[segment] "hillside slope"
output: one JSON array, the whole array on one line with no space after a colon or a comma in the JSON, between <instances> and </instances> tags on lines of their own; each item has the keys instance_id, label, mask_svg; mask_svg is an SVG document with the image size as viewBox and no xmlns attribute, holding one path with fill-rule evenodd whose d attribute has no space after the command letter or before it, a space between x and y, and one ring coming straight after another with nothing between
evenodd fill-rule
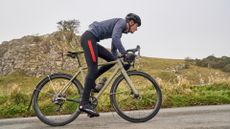
<instances>
[{"instance_id":1,"label":"hillside slope","mask_svg":"<svg viewBox=\"0 0 230 129\"><path fill-rule=\"evenodd\" d=\"M77 64L75 60L71 59L64 54L68 51L71 50L79 51L81 48L79 43L80 37L76 35L70 43L66 35L59 31L51 34L40 36L26 36L20 39L16 39L0 44L0 87L6 87L1 92L7 91L12 85L30 90L35 86L39 79L40 79L46 75L55 72L65 72L74 73L78 64ZM209 68L198 67L183 60L175 59L166 59L145 57L141 57L136 63L135 68L146 72L156 78L163 87L167 86L175 87L185 85L201 85L212 84L216 82L225 82L230 83L230 77L229 73L222 72L222 71Z\"/></svg>"},{"instance_id":2,"label":"hillside slope","mask_svg":"<svg viewBox=\"0 0 230 129\"><path fill-rule=\"evenodd\" d=\"M15 39L10 41L6 41L1 44L0 45L0 75L7 75L16 71L23 71L29 75L36 76L40 76L53 72L63 70L74 69L76 65L74 61L70 59L63 55L67 52L67 51L72 49L64 34L63 33L59 31L60 32L54 32L54 33L41 36L26 36L20 39ZM77 36L72 40L71 44L75 45L75 48L80 48L79 45L79 40L80 38L81 37Z\"/></svg>"},{"instance_id":3,"label":"hillside slope","mask_svg":"<svg viewBox=\"0 0 230 129\"><path fill-rule=\"evenodd\" d=\"M79 45L80 36L76 36L70 43L59 31L48 35L38 36L26 36L20 39L16 39L2 44L0 46L0 110L0 118L4 117L33 116L35 112L27 110L30 99L35 87L39 82L43 78L48 74L55 72L63 72L72 74L76 71L77 63L65 55L66 52L73 49L77 50L81 49ZM199 67L185 61L176 59L165 59L159 58L141 57L136 62L135 69L146 72L155 78L160 85L163 95L163 100L162 107L174 107L183 106L217 104L223 104L230 103L230 74L215 69ZM103 94L99 101L104 103L99 103L98 110L101 111L111 111L111 106L108 94ZM110 70L105 76L111 73ZM82 78L77 78L81 81L82 81ZM73 48L70 44L75 45Z\"/></svg>"}]
</instances>

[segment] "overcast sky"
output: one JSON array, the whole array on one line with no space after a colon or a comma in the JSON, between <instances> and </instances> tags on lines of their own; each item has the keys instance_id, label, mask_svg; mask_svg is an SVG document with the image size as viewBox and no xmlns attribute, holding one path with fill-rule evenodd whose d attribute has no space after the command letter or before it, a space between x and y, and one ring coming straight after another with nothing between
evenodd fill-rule
<instances>
[{"instance_id":1,"label":"overcast sky","mask_svg":"<svg viewBox=\"0 0 230 129\"><path fill-rule=\"evenodd\" d=\"M124 34L122 37L122 41L125 48L132 48L139 44L142 49L142 55L146 56L166 58L180 58L182 59L186 57L197 58L203 58L213 54L216 56L230 56L230 0L0 0L0 42L7 41L27 35L41 35L53 32L57 30L57 22L61 20L67 20L76 19L80 21L79 34L82 34L88 27L88 25L94 21L100 21L111 18L118 17L125 17L126 14L132 12L138 14L142 19L142 26L133 34ZM106 47L110 47L111 40L103 40L100 44Z\"/></svg>"}]
</instances>

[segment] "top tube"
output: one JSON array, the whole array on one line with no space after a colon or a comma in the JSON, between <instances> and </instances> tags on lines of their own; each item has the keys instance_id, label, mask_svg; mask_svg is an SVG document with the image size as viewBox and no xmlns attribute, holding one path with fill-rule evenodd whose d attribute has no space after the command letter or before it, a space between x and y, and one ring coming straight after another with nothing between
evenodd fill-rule
<instances>
[{"instance_id":1,"label":"top tube","mask_svg":"<svg viewBox=\"0 0 230 129\"><path fill-rule=\"evenodd\" d=\"M115 64L117 63L119 59L114 60L116 61L112 61L103 63L99 63L98 66L106 65Z\"/></svg>"}]
</instances>

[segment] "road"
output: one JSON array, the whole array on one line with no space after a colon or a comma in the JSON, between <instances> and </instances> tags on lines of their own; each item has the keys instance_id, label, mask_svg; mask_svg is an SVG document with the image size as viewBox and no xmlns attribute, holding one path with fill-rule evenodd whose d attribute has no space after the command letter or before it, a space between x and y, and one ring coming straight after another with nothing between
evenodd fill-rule
<instances>
[{"instance_id":1,"label":"road","mask_svg":"<svg viewBox=\"0 0 230 129\"><path fill-rule=\"evenodd\" d=\"M151 120L147 122L143 123L136 123L138 124L128 122L119 117L116 113L101 113L99 118L89 118L84 114L80 115L76 120L69 124L61 127L53 127L46 125L41 122L35 117L25 118L3 119L0 120L0 129L54 129L52 128L59 129L230 129L230 105L219 105L215 106L200 106L180 108L175 108L161 109L157 116Z\"/></svg>"}]
</instances>

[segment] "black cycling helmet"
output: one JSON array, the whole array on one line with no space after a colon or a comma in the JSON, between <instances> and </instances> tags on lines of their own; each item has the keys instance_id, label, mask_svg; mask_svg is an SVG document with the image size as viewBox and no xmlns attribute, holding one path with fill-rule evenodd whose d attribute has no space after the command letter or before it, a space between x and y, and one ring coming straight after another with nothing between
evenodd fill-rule
<instances>
[{"instance_id":1,"label":"black cycling helmet","mask_svg":"<svg viewBox=\"0 0 230 129\"><path fill-rule=\"evenodd\" d=\"M133 13L129 13L126 17L125 20L126 18L126 22L129 22L131 20L135 20L133 21L139 25L137 26L141 26L141 20L139 16Z\"/></svg>"}]
</instances>

